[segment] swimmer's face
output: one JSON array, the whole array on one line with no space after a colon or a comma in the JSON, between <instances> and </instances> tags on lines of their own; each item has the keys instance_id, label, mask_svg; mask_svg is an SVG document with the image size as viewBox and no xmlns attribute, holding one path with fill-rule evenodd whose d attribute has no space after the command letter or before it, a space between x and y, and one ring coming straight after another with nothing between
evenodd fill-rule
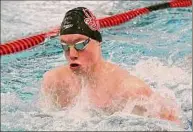
<instances>
[{"instance_id":1,"label":"swimmer's face","mask_svg":"<svg viewBox=\"0 0 193 132\"><path fill-rule=\"evenodd\" d=\"M69 34L67 35L62 35L60 36L60 40L62 45L66 45L68 46L63 46L64 52L70 68L71 69L74 71L78 70L87 71L93 67L99 60L101 56L100 42L99 44L99 42L88 37L83 35L77 34ZM80 47L82 46L85 48ZM84 43L83 44L83 45L80 44ZM80 49L80 50L78 49L79 47ZM87 46L83 46L84 45L85 45ZM78 45L79 44L81 45ZM78 46L75 46L76 45Z\"/></svg>"}]
</instances>

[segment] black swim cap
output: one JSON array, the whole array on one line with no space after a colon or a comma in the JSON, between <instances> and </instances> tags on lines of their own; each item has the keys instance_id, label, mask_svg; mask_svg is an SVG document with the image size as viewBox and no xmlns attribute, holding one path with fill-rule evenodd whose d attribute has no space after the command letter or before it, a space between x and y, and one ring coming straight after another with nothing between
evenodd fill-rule
<instances>
[{"instance_id":1,"label":"black swim cap","mask_svg":"<svg viewBox=\"0 0 193 132\"><path fill-rule=\"evenodd\" d=\"M60 29L60 35L71 34L81 34L89 37L100 42L102 41L102 39L101 35L99 31L100 27L99 23L96 19L96 18L87 8L83 7L78 7L68 11L65 16L62 22Z\"/></svg>"}]
</instances>

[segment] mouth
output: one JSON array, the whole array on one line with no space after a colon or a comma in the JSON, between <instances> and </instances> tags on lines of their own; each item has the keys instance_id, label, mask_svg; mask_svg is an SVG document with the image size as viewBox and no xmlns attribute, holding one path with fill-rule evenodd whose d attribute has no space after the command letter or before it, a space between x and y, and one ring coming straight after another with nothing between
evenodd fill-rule
<instances>
[{"instance_id":1,"label":"mouth","mask_svg":"<svg viewBox=\"0 0 193 132\"><path fill-rule=\"evenodd\" d=\"M71 63L70 66L71 69L74 70L78 69L81 65L77 63Z\"/></svg>"}]
</instances>

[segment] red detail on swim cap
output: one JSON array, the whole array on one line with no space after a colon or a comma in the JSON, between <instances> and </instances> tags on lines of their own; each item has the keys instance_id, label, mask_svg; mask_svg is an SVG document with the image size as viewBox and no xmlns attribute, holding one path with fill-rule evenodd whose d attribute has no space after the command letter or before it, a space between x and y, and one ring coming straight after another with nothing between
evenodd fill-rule
<instances>
[{"instance_id":1,"label":"red detail on swim cap","mask_svg":"<svg viewBox=\"0 0 193 132\"><path fill-rule=\"evenodd\" d=\"M93 14L87 9L83 9L83 11L85 15L87 18L84 19L84 22L88 25L91 30L95 31L100 29L100 25L99 22Z\"/></svg>"}]
</instances>

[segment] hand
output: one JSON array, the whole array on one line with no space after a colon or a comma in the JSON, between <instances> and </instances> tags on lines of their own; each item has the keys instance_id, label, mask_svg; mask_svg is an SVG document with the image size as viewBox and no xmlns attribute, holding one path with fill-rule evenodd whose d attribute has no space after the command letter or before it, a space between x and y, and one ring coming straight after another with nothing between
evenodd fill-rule
<instances>
[{"instance_id":1,"label":"hand","mask_svg":"<svg viewBox=\"0 0 193 132\"><path fill-rule=\"evenodd\" d=\"M166 119L174 122L178 124L181 124L181 120L180 122L179 117L175 109L174 108L170 108L162 107L159 114L161 119Z\"/></svg>"}]
</instances>

